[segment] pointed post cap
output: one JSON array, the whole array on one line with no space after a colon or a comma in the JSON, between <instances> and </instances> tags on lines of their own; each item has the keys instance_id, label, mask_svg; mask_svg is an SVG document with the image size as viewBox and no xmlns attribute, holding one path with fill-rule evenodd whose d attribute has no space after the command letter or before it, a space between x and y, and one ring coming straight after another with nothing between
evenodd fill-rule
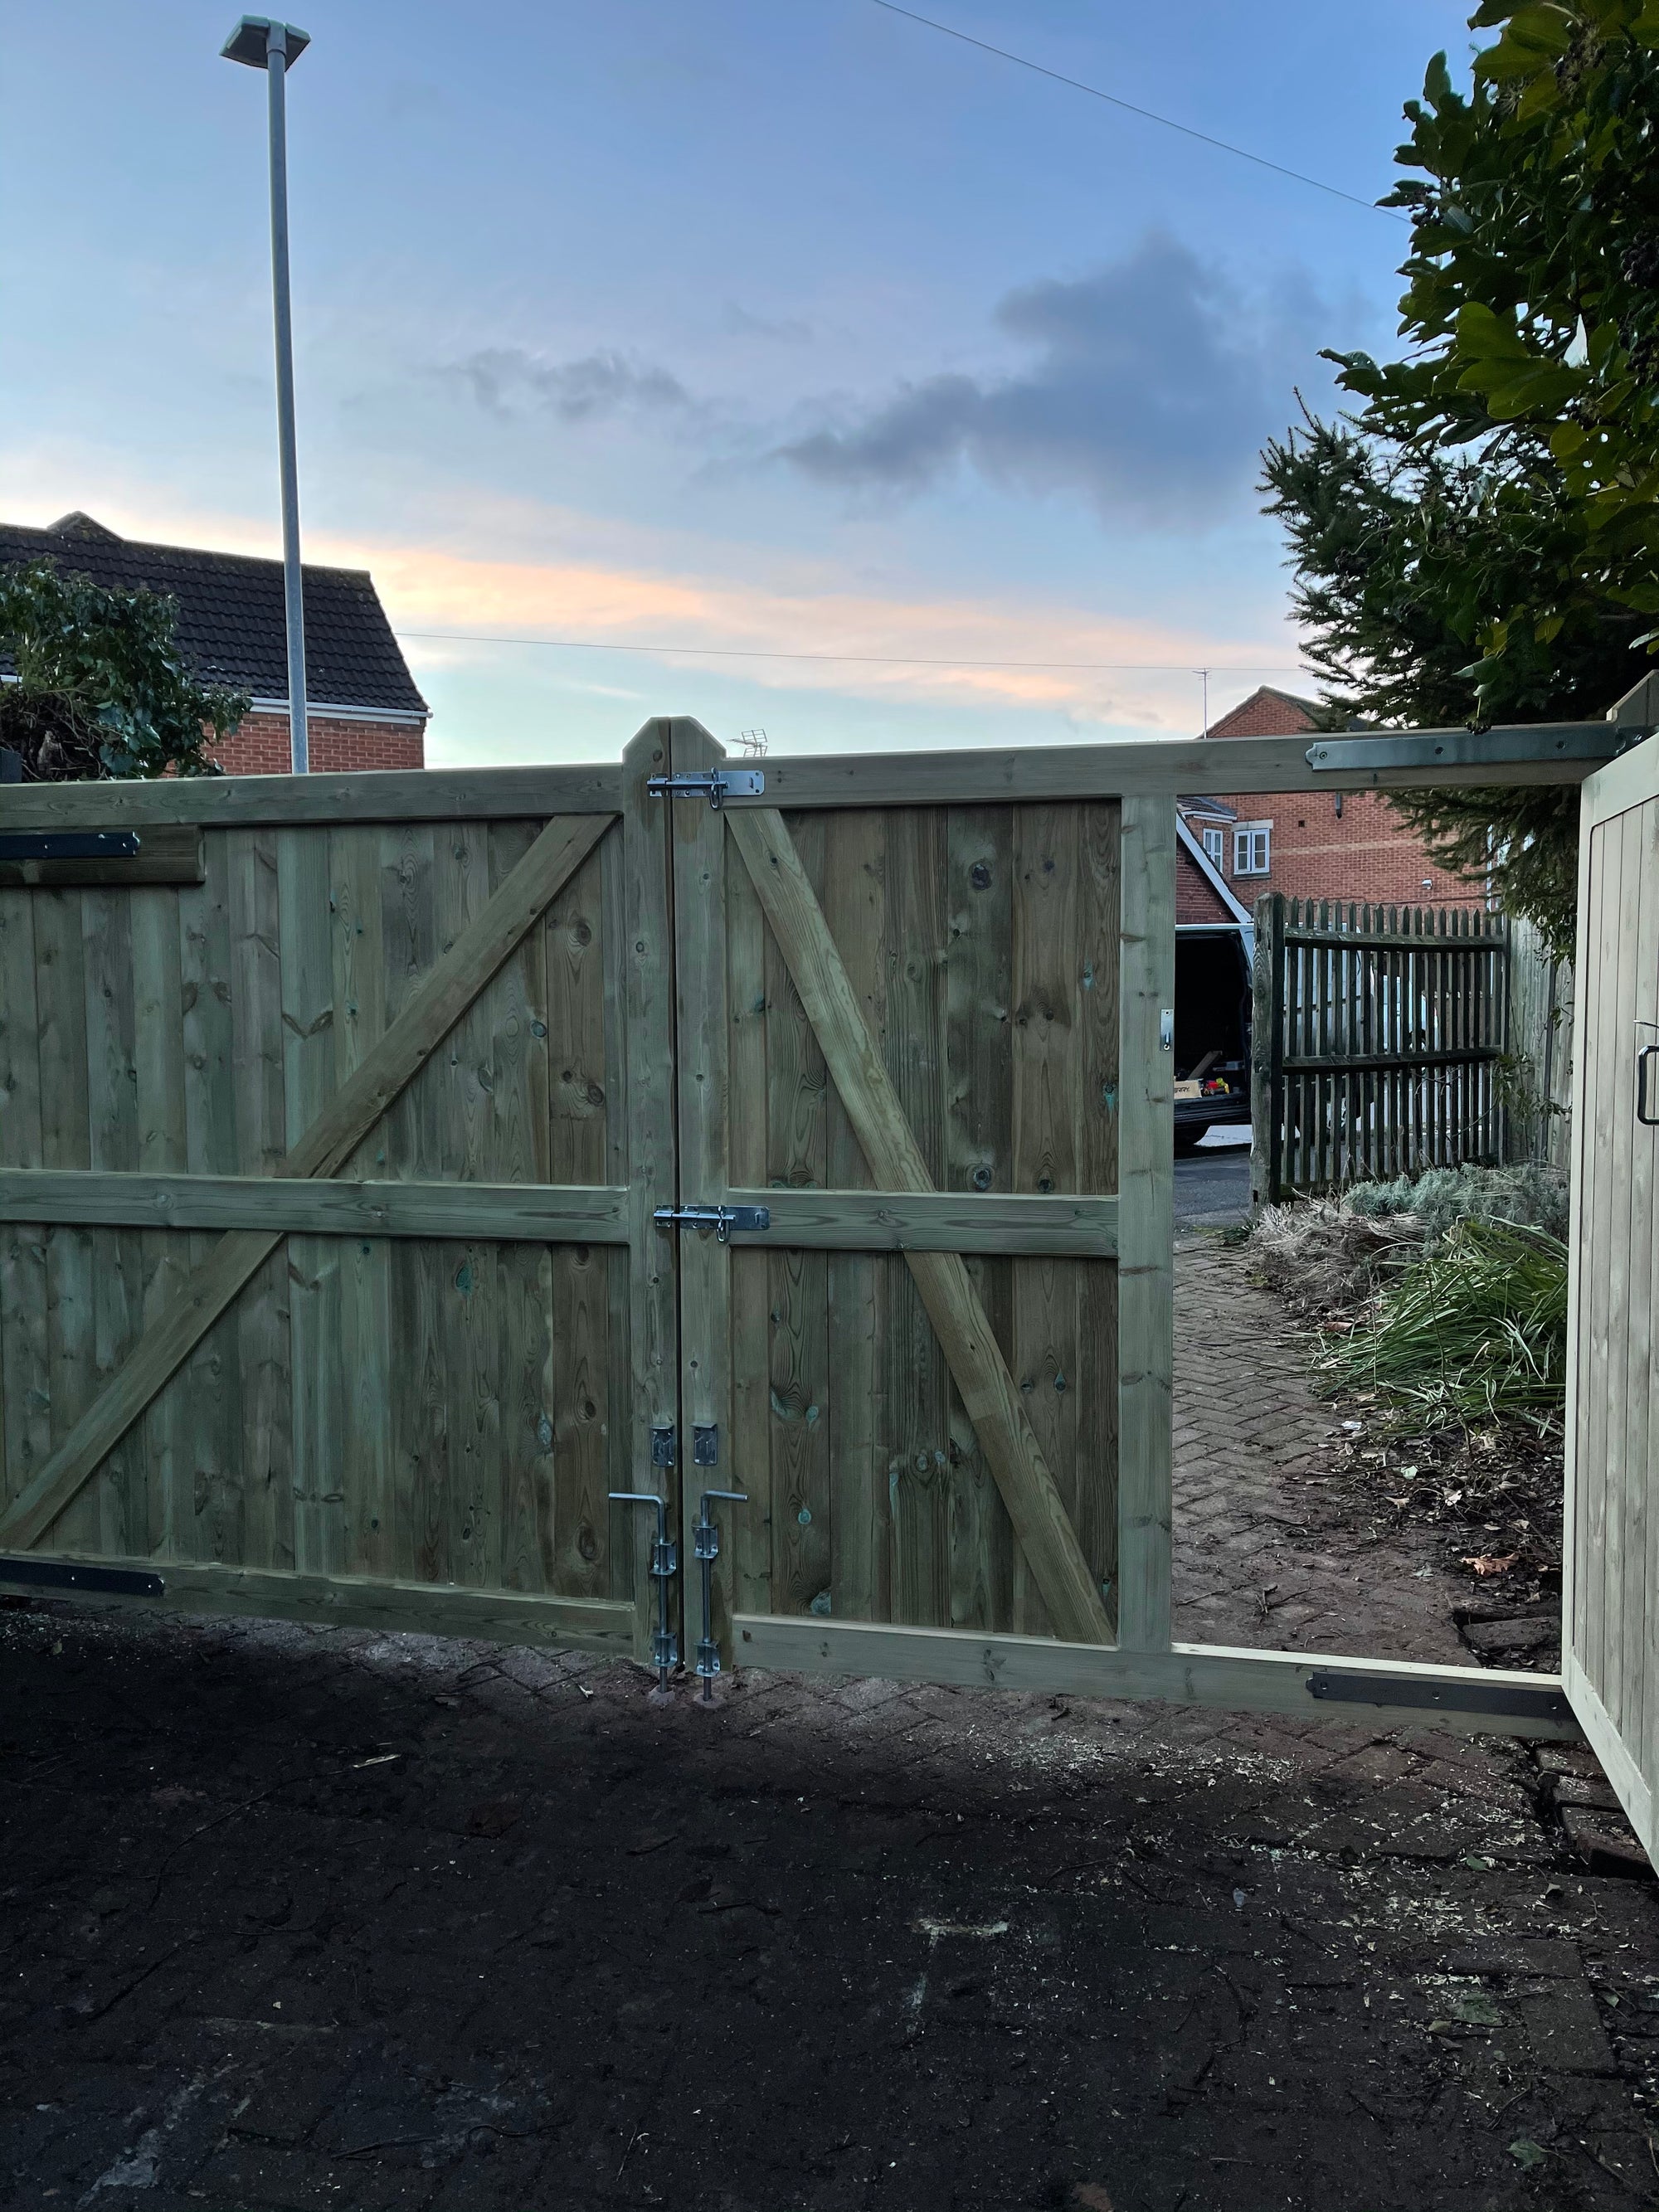
<instances>
[{"instance_id":1,"label":"pointed post cap","mask_svg":"<svg viewBox=\"0 0 1659 2212\"><path fill-rule=\"evenodd\" d=\"M291 67L310 41L310 34L296 26L258 16L243 16L222 49L222 57L263 70L267 67L273 31L279 35L285 58L285 67Z\"/></svg>"}]
</instances>

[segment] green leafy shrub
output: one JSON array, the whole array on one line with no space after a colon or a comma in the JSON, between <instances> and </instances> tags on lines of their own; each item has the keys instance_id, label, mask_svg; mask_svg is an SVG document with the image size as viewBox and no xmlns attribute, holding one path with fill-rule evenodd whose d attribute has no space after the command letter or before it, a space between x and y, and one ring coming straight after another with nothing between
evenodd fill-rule
<instances>
[{"instance_id":1,"label":"green leafy shrub","mask_svg":"<svg viewBox=\"0 0 1659 2212\"><path fill-rule=\"evenodd\" d=\"M16 680L0 688L0 744L21 756L26 777L44 780L217 774L205 748L235 727L251 703L246 695L198 683L175 644L175 608L171 599L147 591L106 588L42 560L0 568L0 653L10 660Z\"/></svg>"}]
</instances>

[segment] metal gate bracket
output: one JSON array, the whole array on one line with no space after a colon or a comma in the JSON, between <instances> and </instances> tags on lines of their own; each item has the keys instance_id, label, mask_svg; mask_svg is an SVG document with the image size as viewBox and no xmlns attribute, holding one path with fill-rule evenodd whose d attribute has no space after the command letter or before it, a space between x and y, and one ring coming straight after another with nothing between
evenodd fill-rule
<instances>
[{"instance_id":1,"label":"metal gate bracket","mask_svg":"<svg viewBox=\"0 0 1659 2212\"><path fill-rule=\"evenodd\" d=\"M0 860L13 862L117 859L136 857L141 849L138 834L129 831L64 831L0 832Z\"/></svg>"},{"instance_id":2,"label":"metal gate bracket","mask_svg":"<svg viewBox=\"0 0 1659 2212\"><path fill-rule=\"evenodd\" d=\"M757 769L726 768L711 771L648 778L647 790L654 796L708 795L712 810L720 811L726 793L758 798L765 789L764 772Z\"/></svg>"},{"instance_id":3,"label":"metal gate bracket","mask_svg":"<svg viewBox=\"0 0 1659 2212\"><path fill-rule=\"evenodd\" d=\"M1315 771L1345 772L1435 766L1477 767L1553 759L1610 761L1652 733L1650 727L1599 722L1496 727L1477 732L1465 729L1332 737L1309 746L1304 757Z\"/></svg>"},{"instance_id":4,"label":"metal gate bracket","mask_svg":"<svg viewBox=\"0 0 1659 2212\"><path fill-rule=\"evenodd\" d=\"M1334 1702L1493 1714L1554 1722L1572 1720L1571 1710L1561 1688L1541 1681L1538 1686L1488 1683L1474 1675L1468 1682L1417 1679L1350 1670L1319 1670L1309 1674L1306 1688L1312 1698Z\"/></svg>"},{"instance_id":5,"label":"metal gate bracket","mask_svg":"<svg viewBox=\"0 0 1659 2212\"><path fill-rule=\"evenodd\" d=\"M677 1464L677 1432L673 1425L658 1425L652 1429L651 1462L653 1467L672 1468Z\"/></svg>"},{"instance_id":6,"label":"metal gate bracket","mask_svg":"<svg viewBox=\"0 0 1659 2212\"><path fill-rule=\"evenodd\" d=\"M695 1671L701 1680L703 1701L712 1700L712 1680L720 1671L718 1642L714 1634L712 1614L712 1569L720 1552L719 1528L708 1514L709 1501L717 1498L746 1504L747 1494L727 1490L708 1490L702 1493L697 1520L693 1528L694 1555L701 1566L702 1632L698 1644Z\"/></svg>"}]
</instances>

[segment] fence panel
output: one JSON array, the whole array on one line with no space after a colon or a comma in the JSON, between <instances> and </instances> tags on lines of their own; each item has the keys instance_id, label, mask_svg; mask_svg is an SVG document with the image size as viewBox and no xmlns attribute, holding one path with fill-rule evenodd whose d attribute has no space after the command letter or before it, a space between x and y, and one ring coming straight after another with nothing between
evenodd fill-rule
<instances>
[{"instance_id":1,"label":"fence panel","mask_svg":"<svg viewBox=\"0 0 1659 2212\"><path fill-rule=\"evenodd\" d=\"M1254 1030L1253 1196L1257 1203L1473 1163L1495 1164L1508 1156L1508 974L1510 928L1505 917L1480 910L1387 908L1295 900L1273 893L1257 905Z\"/></svg>"}]
</instances>

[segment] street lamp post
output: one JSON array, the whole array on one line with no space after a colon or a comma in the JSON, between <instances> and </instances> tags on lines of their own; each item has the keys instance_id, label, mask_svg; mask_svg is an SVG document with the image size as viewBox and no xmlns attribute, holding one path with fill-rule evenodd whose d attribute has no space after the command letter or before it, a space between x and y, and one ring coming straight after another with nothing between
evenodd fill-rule
<instances>
[{"instance_id":1,"label":"street lamp post","mask_svg":"<svg viewBox=\"0 0 1659 2212\"><path fill-rule=\"evenodd\" d=\"M285 75L309 43L309 34L292 24L245 15L222 50L224 58L266 70L268 84L270 206L279 463L283 545L285 613L292 769L297 775L309 770L302 583L300 536L288 230L285 109Z\"/></svg>"}]
</instances>

